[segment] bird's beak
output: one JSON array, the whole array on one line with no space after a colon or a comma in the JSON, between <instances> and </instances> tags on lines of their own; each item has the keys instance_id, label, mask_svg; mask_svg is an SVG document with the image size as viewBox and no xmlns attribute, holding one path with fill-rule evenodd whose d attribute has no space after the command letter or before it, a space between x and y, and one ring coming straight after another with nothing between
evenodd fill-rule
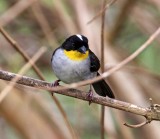
<instances>
[{"instance_id":1,"label":"bird's beak","mask_svg":"<svg viewBox=\"0 0 160 139\"><path fill-rule=\"evenodd\" d=\"M79 48L78 51L84 54L85 54L87 50L85 46L83 46Z\"/></svg>"}]
</instances>

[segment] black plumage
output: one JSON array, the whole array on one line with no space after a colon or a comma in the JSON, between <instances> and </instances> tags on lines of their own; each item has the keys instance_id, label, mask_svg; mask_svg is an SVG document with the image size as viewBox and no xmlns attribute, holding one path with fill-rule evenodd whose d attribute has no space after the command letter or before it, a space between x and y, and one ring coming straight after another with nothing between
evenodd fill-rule
<instances>
[{"instance_id":1,"label":"black plumage","mask_svg":"<svg viewBox=\"0 0 160 139\"><path fill-rule=\"evenodd\" d=\"M107 83L106 84L105 80L101 80L99 81L92 84L92 85L96 93L100 95L101 96L105 96L103 97L107 96L111 98L115 98L115 97L111 89ZM100 62L96 55L90 50L89 49L90 64L90 71L93 72L97 72L97 76L101 75L99 74L98 71L100 67Z\"/></svg>"}]
</instances>

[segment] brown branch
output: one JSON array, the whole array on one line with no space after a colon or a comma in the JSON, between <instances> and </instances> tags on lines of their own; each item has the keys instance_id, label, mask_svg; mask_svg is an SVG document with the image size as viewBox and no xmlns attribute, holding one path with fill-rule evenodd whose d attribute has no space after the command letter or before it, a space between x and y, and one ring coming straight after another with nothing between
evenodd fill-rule
<instances>
[{"instance_id":1,"label":"brown branch","mask_svg":"<svg viewBox=\"0 0 160 139\"><path fill-rule=\"evenodd\" d=\"M160 121L160 105L156 104L153 104L149 107L142 107L129 103L106 97L98 96L93 96L93 98L92 102L98 104L111 107L117 109L132 113L138 115L144 116L147 119L151 121L154 120ZM5 72L7 71L0 70L0 79L8 81L10 81L17 76L18 76L19 81L18 79L17 84L19 84L36 88L45 90L54 91L56 87L52 87L52 83L50 83L32 78L15 74L10 72ZM83 100L88 101L87 94L88 93L79 90L73 89L66 89L68 90L64 90L56 91L56 93L76 98Z\"/></svg>"},{"instance_id":2,"label":"brown branch","mask_svg":"<svg viewBox=\"0 0 160 139\"><path fill-rule=\"evenodd\" d=\"M144 117L147 119L145 121L139 124L133 125L125 123L123 124L126 126L132 128L139 128L150 123L152 120L150 117ZM156 104L154 104L152 98L148 99L150 100L150 105L151 103L150 108L153 112L155 108L156 109L158 110L156 111L160 112L159 110L160 106L160 105ZM158 108L159 109L157 109L157 108Z\"/></svg>"},{"instance_id":3,"label":"brown branch","mask_svg":"<svg viewBox=\"0 0 160 139\"><path fill-rule=\"evenodd\" d=\"M26 62L27 62L31 59L30 58L24 51L20 46L7 32L0 26L0 31L4 37L10 44L14 49L20 53ZM33 69L39 77L43 80L44 80L43 76L39 69L38 68L35 64L31 63Z\"/></svg>"},{"instance_id":4,"label":"brown branch","mask_svg":"<svg viewBox=\"0 0 160 139\"><path fill-rule=\"evenodd\" d=\"M102 74L104 71L104 35L105 21L105 12L103 12L101 18L101 68ZM104 139L105 137L105 129L104 125L105 117L105 106L102 105L101 108L101 139ZM106 0L103 0L102 3L102 9L104 9L106 4Z\"/></svg>"},{"instance_id":5,"label":"brown branch","mask_svg":"<svg viewBox=\"0 0 160 139\"><path fill-rule=\"evenodd\" d=\"M38 52L29 60L27 64L24 65L18 73L19 74L23 75L30 67L31 69L31 64L32 66L34 62L35 63L39 58L46 50L46 49L47 48L43 47L41 48L40 48ZM18 76L14 77L16 78L13 78L12 82L9 82L11 83L0 92L0 104L2 101L8 93L12 90L15 85L16 81L18 80Z\"/></svg>"},{"instance_id":6,"label":"brown branch","mask_svg":"<svg viewBox=\"0 0 160 139\"><path fill-rule=\"evenodd\" d=\"M125 123L123 124L126 126L132 128L138 128L150 123L152 121L150 120L145 119L147 120L139 124L133 125Z\"/></svg>"}]
</instances>

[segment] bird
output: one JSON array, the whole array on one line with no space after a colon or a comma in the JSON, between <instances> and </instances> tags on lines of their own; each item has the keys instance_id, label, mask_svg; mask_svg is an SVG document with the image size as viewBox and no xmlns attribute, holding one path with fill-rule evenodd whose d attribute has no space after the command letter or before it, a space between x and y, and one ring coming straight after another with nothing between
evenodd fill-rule
<instances>
[{"instance_id":1,"label":"bird","mask_svg":"<svg viewBox=\"0 0 160 139\"><path fill-rule=\"evenodd\" d=\"M85 36L78 34L69 37L53 52L51 59L51 63L54 73L58 79L54 82L53 86L58 86L60 81L61 81L67 84L74 83L81 81L88 80L86 79L91 79L100 75L98 71L100 67L100 62L98 58L89 48L87 36L86 38ZM103 78L102 80L95 82L90 85L90 89L87 95L90 103L92 101L93 93L91 87L92 85L94 89L97 94L104 97L108 96L110 98L115 98L114 94L110 87L105 81Z\"/></svg>"}]
</instances>

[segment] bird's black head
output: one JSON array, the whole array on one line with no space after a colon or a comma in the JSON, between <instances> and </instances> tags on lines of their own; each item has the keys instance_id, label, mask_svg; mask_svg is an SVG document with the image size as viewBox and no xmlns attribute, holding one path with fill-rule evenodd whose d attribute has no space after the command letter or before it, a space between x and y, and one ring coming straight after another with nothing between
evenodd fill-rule
<instances>
[{"instance_id":1,"label":"bird's black head","mask_svg":"<svg viewBox=\"0 0 160 139\"><path fill-rule=\"evenodd\" d=\"M70 37L66 39L64 43L63 43L61 47L67 51L75 50L82 53L87 53L85 52L89 50L88 41L88 40L85 36L77 34L77 35L70 36Z\"/></svg>"}]
</instances>

